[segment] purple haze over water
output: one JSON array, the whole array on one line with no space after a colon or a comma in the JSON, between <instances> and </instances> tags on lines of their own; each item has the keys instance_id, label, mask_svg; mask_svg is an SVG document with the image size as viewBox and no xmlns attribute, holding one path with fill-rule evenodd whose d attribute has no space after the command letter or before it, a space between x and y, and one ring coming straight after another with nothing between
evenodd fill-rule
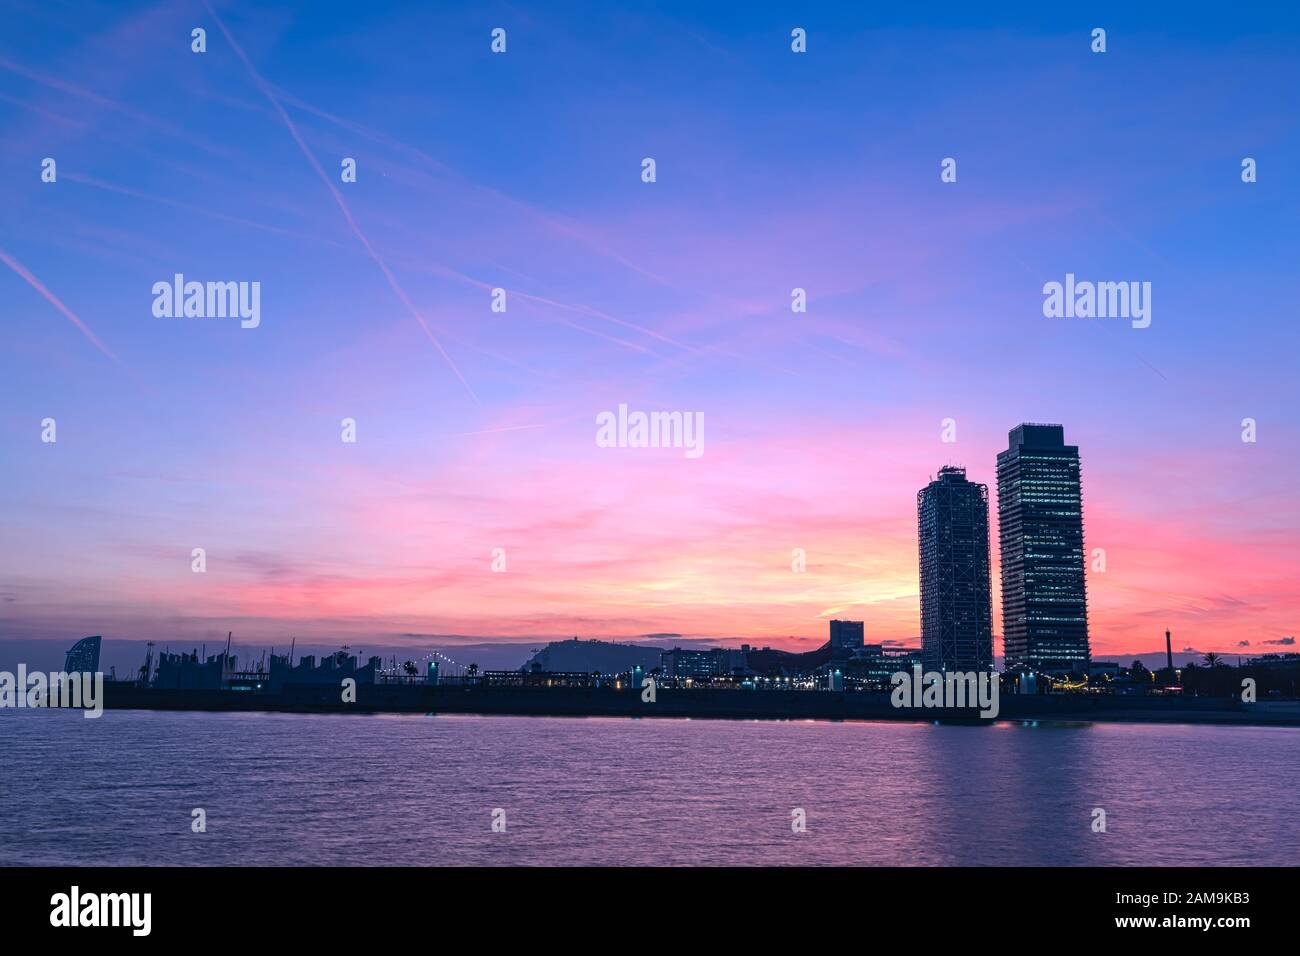
<instances>
[{"instance_id":1,"label":"purple haze over water","mask_svg":"<svg viewBox=\"0 0 1300 956\"><path fill-rule=\"evenodd\" d=\"M941 726L926 724L437 716L321 716L110 711L96 721L68 712L0 710L0 864L421 865L452 864L1291 865L1300 860L1300 730L1144 724ZM207 833L191 833L192 809L206 809ZM806 810L807 833L791 832L791 810ZM1092 810L1107 811L1107 833L1091 832ZM491 813L505 808L507 832L491 832Z\"/></svg>"}]
</instances>

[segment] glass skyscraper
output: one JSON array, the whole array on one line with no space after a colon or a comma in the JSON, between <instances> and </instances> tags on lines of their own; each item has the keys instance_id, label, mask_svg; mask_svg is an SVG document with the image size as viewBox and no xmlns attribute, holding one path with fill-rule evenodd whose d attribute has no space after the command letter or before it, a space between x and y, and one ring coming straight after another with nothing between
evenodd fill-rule
<instances>
[{"instance_id":1,"label":"glass skyscraper","mask_svg":"<svg viewBox=\"0 0 1300 956\"><path fill-rule=\"evenodd\" d=\"M926 670L968 671L993 670L988 486L967 481L965 468L948 466L940 469L938 477L917 494L919 540L922 656Z\"/></svg>"},{"instance_id":2,"label":"glass skyscraper","mask_svg":"<svg viewBox=\"0 0 1300 956\"><path fill-rule=\"evenodd\" d=\"M1005 667L1009 670L1032 670L1051 674L1086 673L1090 657L1087 621L1079 449L1065 444L1062 424L1022 424L1009 432L1009 447L997 456L997 474Z\"/></svg>"}]
</instances>

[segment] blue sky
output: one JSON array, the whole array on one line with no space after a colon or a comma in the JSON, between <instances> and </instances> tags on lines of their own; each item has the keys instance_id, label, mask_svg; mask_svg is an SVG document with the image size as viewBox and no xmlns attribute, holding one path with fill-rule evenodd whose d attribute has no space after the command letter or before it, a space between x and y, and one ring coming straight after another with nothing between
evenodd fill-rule
<instances>
[{"instance_id":1,"label":"blue sky","mask_svg":"<svg viewBox=\"0 0 1300 956\"><path fill-rule=\"evenodd\" d=\"M916 632L914 491L950 459L987 483L1007 430L1022 420L1062 421L1083 452L1090 543L1109 548L1112 569L1090 584L1097 646L1112 652L1146 649L1170 622L1223 649L1281 639L1297 619L1293 470L1300 452L1295 374L1300 150L1296 13L1259 7L946 6L869 10L859 5L579 5L309 4L17 4L0 5L0 248L103 341L111 359L14 268L0 269L7 344L0 359L5 554L0 573L8 636L223 634L231 620L266 638L300 631L615 636L670 630L711 637L821 638L828 614L863 617L874 635L907 640ZM619 404L704 412L711 446L700 464L593 447L593 417ZM150 286L179 272L193 279L261 282L262 326L152 317ZM1041 286L1065 276L1153 283L1153 325L1043 318ZM820 556L813 579L791 577L788 554L796 545ZM519 558L505 580L485 569L497 544ZM190 574L193 546L214 555L208 578ZM361 423L357 447L340 447L342 417ZM40 420L58 420L58 445L40 444ZM808 314L790 314L793 287L808 289ZM338 182L343 156L358 160L358 182ZM489 312L491 288L508 290L508 313ZM943 418L959 422L955 447L938 442ZM507 54L489 52L489 30L507 29ZM1244 416L1258 419L1259 443L1239 441ZM958 182L939 182L941 158L957 158ZM58 183L39 181L43 157L58 159ZM190 52L192 27L208 30L207 53ZM790 52L794 26L808 30L808 53ZM1089 51L1092 28L1107 29L1107 53ZM1258 160L1259 182L1240 182L1245 156ZM643 157L656 158L658 181L640 181Z\"/></svg>"}]
</instances>

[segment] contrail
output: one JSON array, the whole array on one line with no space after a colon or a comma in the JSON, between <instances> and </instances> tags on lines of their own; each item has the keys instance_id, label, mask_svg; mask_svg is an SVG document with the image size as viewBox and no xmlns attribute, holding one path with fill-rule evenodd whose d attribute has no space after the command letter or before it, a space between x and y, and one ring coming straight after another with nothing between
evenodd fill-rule
<instances>
[{"instance_id":1,"label":"contrail","mask_svg":"<svg viewBox=\"0 0 1300 956\"><path fill-rule=\"evenodd\" d=\"M165 205L218 220L303 240L321 242L341 248L346 244L322 237L239 217L228 215L162 196L154 195L100 180L74 172L61 172L60 178L135 198Z\"/></svg>"},{"instance_id":2,"label":"contrail","mask_svg":"<svg viewBox=\"0 0 1300 956\"><path fill-rule=\"evenodd\" d=\"M494 434L525 430L539 429L544 428L549 426L545 424L527 425L508 426L458 433L465 436Z\"/></svg>"},{"instance_id":3,"label":"contrail","mask_svg":"<svg viewBox=\"0 0 1300 956\"><path fill-rule=\"evenodd\" d=\"M7 253L4 249L0 247L0 260L22 278L75 325L98 349L117 364L122 365L120 360L93 332L87 325L23 265Z\"/></svg>"},{"instance_id":4,"label":"contrail","mask_svg":"<svg viewBox=\"0 0 1300 956\"><path fill-rule=\"evenodd\" d=\"M115 100L72 84L59 78L32 70L0 55L0 69L8 70L35 82L68 95L83 99L101 108L117 112L162 131L172 138L180 139L215 155L236 159L238 153L230 148L217 146L191 134L184 128L175 126L146 113L135 110Z\"/></svg>"},{"instance_id":5,"label":"contrail","mask_svg":"<svg viewBox=\"0 0 1300 956\"><path fill-rule=\"evenodd\" d=\"M274 94L270 86L260 75L208 1L203 1L235 53L244 64L254 82L279 114L299 148L330 192L341 211L350 229L381 271L393 292L419 324L476 404L481 404L477 396L418 310L401 287L392 273L355 221L342 195L311 152L292 121Z\"/></svg>"}]
</instances>

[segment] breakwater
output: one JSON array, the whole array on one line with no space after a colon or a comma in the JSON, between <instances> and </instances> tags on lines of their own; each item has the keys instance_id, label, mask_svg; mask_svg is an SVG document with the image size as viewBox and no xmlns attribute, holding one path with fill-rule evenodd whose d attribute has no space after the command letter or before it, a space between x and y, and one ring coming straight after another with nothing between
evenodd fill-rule
<instances>
[{"instance_id":1,"label":"breakwater","mask_svg":"<svg viewBox=\"0 0 1300 956\"><path fill-rule=\"evenodd\" d=\"M937 720L985 723L973 709L894 708L889 693L714 689L659 689L653 701L644 701L640 693L606 687L570 688L405 684L358 684L354 702L343 702L339 687L331 685L287 686L275 694L244 691L146 688L124 683L105 684L106 709L293 712L300 713L421 713L805 720ZM1003 695L996 720L1113 721L1200 723L1300 726L1300 702L1245 704L1231 698L1178 698L1085 694Z\"/></svg>"}]
</instances>

